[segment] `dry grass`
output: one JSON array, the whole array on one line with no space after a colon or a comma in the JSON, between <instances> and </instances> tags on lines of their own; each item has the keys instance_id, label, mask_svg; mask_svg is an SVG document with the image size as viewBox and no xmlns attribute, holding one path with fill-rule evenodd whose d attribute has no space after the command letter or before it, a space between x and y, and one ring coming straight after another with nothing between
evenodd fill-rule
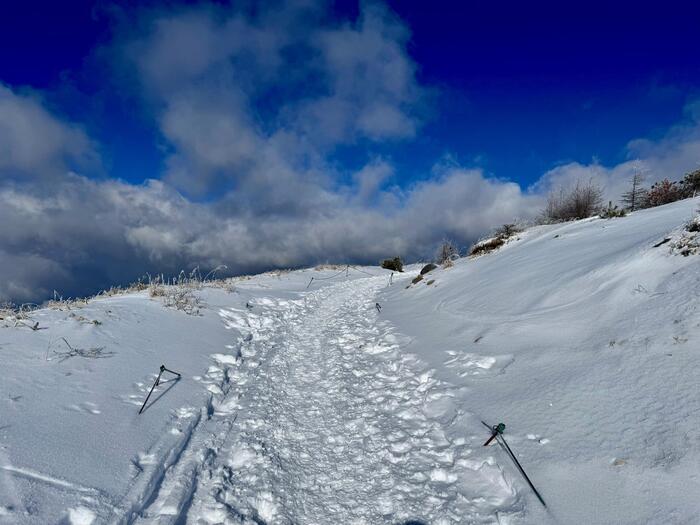
<instances>
[{"instance_id":1,"label":"dry grass","mask_svg":"<svg viewBox=\"0 0 700 525\"><path fill-rule=\"evenodd\" d=\"M315 271L330 270L338 271L342 269L344 269L348 266L345 264L340 265L338 264L331 264L325 263L327 264L320 264L315 266L314 269Z\"/></svg>"},{"instance_id":2,"label":"dry grass","mask_svg":"<svg viewBox=\"0 0 700 525\"><path fill-rule=\"evenodd\" d=\"M469 255L474 257L488 253L493 251L499 248L505 244L506 240L502 237L498 236L500 237L495 237L481 241L473 246L470 251Z\"/></svg>"},{"instance_id":3,"label":"dry grass","mask_svg":"<svg viewBox=\"0 0 700 525\"><path fill-rule=\"evenodd\" d=\"M509 224L505 224L495 230L491 237L479 241L470 249L469 256L474 257L486 254L496 250L500 248L519 233L523 231L525 228L524 224L511 223Z\"/></svg>"},{"instance_id":4,"label":"dry grass","mask_svg":"<svg viewBox=\"0 0 700 525\"><path fill-rule=\"evenodd\" d=\"M39 307L33 304L28 304L16 305L9 303L0 305L0 321L3 327L27 327L34 331L42 330L44 328L40 328L39 323L31 318L31 313Z\"/></svg>"},{"instance_id":5,"label":"dry grass","mask_svg":"<svg viewBox=\"0 0 700 525\"><path fill-rule=\"evenodd\" d=\"M93 347L86 349L74 347L62 336L61 339L67 348L61 351L53 350L53 358L57 359L60 363L72 357L78 357L99 359L102 358L108 358L113 356L115 352L109 351L104 352L105 347ZM49 361L54 360L49 358L50 343L47 349L46 360Z\"/></svg>"}]
</instances>

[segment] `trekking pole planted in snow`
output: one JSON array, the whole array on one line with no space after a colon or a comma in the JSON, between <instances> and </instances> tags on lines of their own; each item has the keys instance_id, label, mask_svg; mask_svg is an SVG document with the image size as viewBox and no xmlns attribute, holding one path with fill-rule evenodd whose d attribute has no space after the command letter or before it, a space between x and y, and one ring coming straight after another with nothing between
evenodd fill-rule
<instances>
[{"instance_id":1,"label":"trekking pole planted in snow","mask_svg":"<svg viewBox=\"0 0 700 525\"><path fill-rule=\"evenodd\" d=\"M315 279L313 278L315 277L311 277L311 279L306 288L307 290L313 281Z\"/></svg>"},{"instance_id":2,"label":"trekking pole planted in snow","mask_svg":"<svg viewBox=\"0 0 700 525\"><path fill-rule=\"evenodd\" d=\"M513 452L505 440L503 434L505 427L505 423L499 423L498 425L492 426L482 421L485 426L491 430L492 436L484 443L484 447L490 444L494 439L505 448L508 454L511 458L528 484L544 507L546 508L547 506L543 498L534 486L534 485L515 456Z\"/></svg>"},{"instance_id":3,"label":"trekking pole planted in snow","mask_svg":"<svg viewBox=\"0 0 700 525\"><path fill-rule=\"evenodd\" d=\"M492 433L492 434L490 438L485 442L483 446L487 446L500 434L502 434L505 429L505 424L501 423L500 423L492 428L491 427Z\"/></svg>"},{"instance_id":4,"label":"trekking pole planted in snow","mask_svg":"<svg viewBox=\"0 0 700 525\"><path fill-rule=\"evenodd\" d=\"M177 376L179 380L181 378L181 374L173 371L167 368L161 364L159 373L142 406L139 411L139 414L141 414L145 407L155 387L159 385L159 382L163 372L168 372Z\"/></svg>"}]
</instances>

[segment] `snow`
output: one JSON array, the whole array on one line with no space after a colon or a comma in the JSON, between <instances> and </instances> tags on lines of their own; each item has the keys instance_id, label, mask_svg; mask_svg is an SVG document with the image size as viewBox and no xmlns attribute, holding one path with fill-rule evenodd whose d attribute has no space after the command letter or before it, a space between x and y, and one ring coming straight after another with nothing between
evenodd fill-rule
<instances>
[{"instance_id":1,"label":"snow","mask_svg":"<svg viewBox=\"0 0 700 525\"><path fill-rule=\"evenodd\" d=\"M0 320L0 523L263 523L267 524L306 523L509 523L692 523L700 513L700 451L698 365L700 258L678 254L675 241L653 248L662 239L679 239L699 204L696 198L610 220L596 219L530 228L495 251L431 271L422 282L410 284L420 265L400 275L374 267L305 269L235 279L230 286L208 286L191 291L200 301L198 316L164 306L168 299L143 292L93 299L85 305L34 311L25 325ZM489 434L480 421L506 423L505 437L549 506L543 508L500 446L482 447ZM142 414L137 414L163 364L183 377L165 373Z\"/></svg>"}]
</instances>

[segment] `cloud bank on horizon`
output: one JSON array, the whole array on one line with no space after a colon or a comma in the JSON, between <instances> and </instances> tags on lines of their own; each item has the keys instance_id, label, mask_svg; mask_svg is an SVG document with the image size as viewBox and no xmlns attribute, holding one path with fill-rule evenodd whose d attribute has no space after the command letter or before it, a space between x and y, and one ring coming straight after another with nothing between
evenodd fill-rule
<instances>
[{"instance_id":1,"label":"cloud bank on horizon","mask_svg":"<svg viewBox=\"0 0 700 525\"><path fill-rule=\"evenodd\" d=\"M548 190L592 177L600 181L611 200L618 200L634 170L645 170L651 178L676 177L697 165L700 154L700 110L689 104L687 118L658 141L634 140L627 145L628 160L616 166L570 163L549 170L530 188L453 162L449 157L436 159L434 169L420 181L399 187L391 158L378 152L390 144L413 139L430 113L430 101L437 89L418 82L416 65L407 52L410 29L382 4L363 3L357 20L336 20L321 3L298 2L281 9L244 10L214 5L138 11L101 53L129 84L128 88L157 128L165 155L164 171L141 185L110 178L97 142L81 125L54 114L39 92L0 85L0 266L0 301L41 301L56 291L65 295L85 294L153 272L172 274L198 266L205 269L225 264L233 274L327 262L376 263L379 258L399 254L411 260L430 256L441 238L450 237L465 246L498 224L537 215ZM349 145L360 145L370 152L370 161L358 170L348 170L333 160L334 150Z\"/></svg>"}]
</instances>

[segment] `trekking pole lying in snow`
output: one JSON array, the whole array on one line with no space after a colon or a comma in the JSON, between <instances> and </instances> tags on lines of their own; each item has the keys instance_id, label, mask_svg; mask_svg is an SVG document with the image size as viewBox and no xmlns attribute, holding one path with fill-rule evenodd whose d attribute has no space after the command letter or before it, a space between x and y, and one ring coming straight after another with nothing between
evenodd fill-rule
<instances>
[{"instance_id":1,"label":"trekking pole lying in snow","mask_svg":"<svg viewBox=\"0 0 700 525\"><path fill-rule=\"evenodd\" d=\"M505 448L508 454L511 458L528 484L544 507L546 508L547 506L544 500L527 475L511 449L505 440L503 434L505 427L505 423L499 423L498 425L492 426L482 421L485 426L491 430L492 434L490 438L484 443L484 446L488 446L494 439Z\"/></svg>"},{"instance_id":2,"label":"trekking pole lying in snow","mask_svg":"<svg viewBox=\"0 0 700 525\"><path fill-rule=\"evenodd\" d=\"M159 373L155 381L144 402L139 411L139 414L141 414L145 407L155 387L159 385L159 382L163 372L168 372L175 375L180 379L182 374L173 371L167 368L161 364Z\"/></svg>"}]
</instances>

